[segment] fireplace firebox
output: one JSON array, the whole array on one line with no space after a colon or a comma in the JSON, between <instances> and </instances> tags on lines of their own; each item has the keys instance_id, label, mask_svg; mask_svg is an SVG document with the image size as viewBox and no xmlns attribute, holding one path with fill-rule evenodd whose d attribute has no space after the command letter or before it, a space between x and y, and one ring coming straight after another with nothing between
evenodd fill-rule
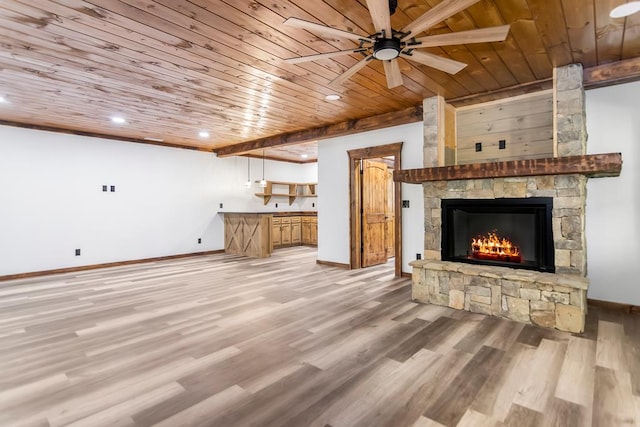
<instances>
[{"instance_id":1,"label":"fireplace firebox","mask_svg":"<svg viewBox=\"0 0 640 427\"><path fill-rule=\"evenodd\" d=\"M509 198L507 199L443 199L441 203L442 213L442 260L535 270L545 272L555 272L552 219L553 198Z\"/></svg>"}]
</instances>

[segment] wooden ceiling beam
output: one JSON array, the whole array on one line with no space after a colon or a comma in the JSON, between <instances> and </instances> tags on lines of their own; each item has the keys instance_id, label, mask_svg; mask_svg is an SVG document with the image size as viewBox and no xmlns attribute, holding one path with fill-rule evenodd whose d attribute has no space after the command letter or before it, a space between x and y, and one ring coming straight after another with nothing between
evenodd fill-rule
<instances>
[{"instance_id":1,"label":"wooden ceiling beam","mask_svg":"<svg viewBox=\"0 0 640 427\"><path fill-rule=\"evenodd\" d=\"M218 157L224 157L243 154L251 151L278 146L297 144L309 141L325 139L401 125L423 121L423 112L422 105L412 107L397 111L360 119L356 119L336 124L313 128L305 130L277 135L219 148L214 150Z\"/></svg>"},{"instance_id":2,"label":"wooden ceiling beam","mask_svg":"<svg viewBox=\"0 0 640 427\"><path fill-rule=\"evenodd\" d=\"M589 89L608 86L640 80L640 57L628 59L606 64L585 69L583 75L583 80L585 88Z\"/></svg>"}]
</instances>

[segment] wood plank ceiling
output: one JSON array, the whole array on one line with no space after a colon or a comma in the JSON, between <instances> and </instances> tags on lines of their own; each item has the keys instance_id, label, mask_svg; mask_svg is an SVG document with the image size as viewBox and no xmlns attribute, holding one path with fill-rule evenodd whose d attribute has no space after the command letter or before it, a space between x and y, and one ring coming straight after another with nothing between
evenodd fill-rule
<instances>
[{"instance_id":1,"label":"wood plank ceiling","mask_svg":"<svg viewBox=\"0 0 640 427\"><path fill-rule=\"evenodd\" d=\"M210 150L267 137L398 111L419 105L424 98L440 94L453 103L466 103L470 96L514 87L529 91L549 83L553 67L579 62L586 68L640 56L640 13L621 19L609 18L609 10L627 0L482 0L429 29L424 35L442 34L511 23L507 41L429 48L423 50L469 64L455 76L403 59L398 59L405 84L388 90L381 61L372 62L338 88L328 83L363 58L357 54L293 65L282 59L357 47L353 40L329 37L282 25L285 18L294 17L365 35L375 33L365 0L188 0L3 0L0 10L0 95L7 101L0 105L0 122L53 128L204 150ZM391 19L393 29L401 29L441 1L437 0L398 0L398 9ZM293 149L268 149L264 156L297 160L302 153L315 157L315 143ZM113 124L109 118L122 115L127 124ZM325 101L325 95L340 93L339 101ZM203 130L209 131L209 138L197 136ZM250 154L262 156L262 149Z\"/></svg>"}]
</instances>

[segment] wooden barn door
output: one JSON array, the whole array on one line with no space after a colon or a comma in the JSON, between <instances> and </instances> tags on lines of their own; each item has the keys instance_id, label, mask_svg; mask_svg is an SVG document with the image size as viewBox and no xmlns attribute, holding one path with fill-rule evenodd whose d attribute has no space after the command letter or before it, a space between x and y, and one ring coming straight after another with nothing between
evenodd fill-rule
<instances>
[{"instance_id":1,"label":"wooden barn door","mask_svg":"<svg viewBox=\"0 0 640 427\"><path fill-rule=\"evenodd\" d=\"M363 160L362 189L362 266L366 267L387 262L387 244L386 237L387 217L388 169L385 163L369 160Z\"/></svg>"}]
</instances>

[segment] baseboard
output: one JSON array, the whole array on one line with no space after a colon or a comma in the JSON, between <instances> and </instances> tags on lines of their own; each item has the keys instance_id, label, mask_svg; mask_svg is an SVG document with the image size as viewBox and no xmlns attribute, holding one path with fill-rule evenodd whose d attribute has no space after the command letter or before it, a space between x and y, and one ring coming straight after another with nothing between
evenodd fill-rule
<instances>
[{"instance_id":1,"label":"baseboard","mask_svg":"<svg viewBox=\"0 0 640 427\"><path fill-rule=\"evenodd\" d=\"M591 299L587 299L588 306L589 305L618 311L622 311L626 313L640 313L640 306L635 306L637 305L619 303L600 300Z\"/></svg>"},{"instance_id":2,"label":"baseboard","mask_svg":"<svg viewBox=\"0 0 640 427\"><path fill-rule=\"evenodd\" d=\"M211 251L197 252L193 253L165 256L141 259L115 262L89 265L56 269L7 275L0 276L0 282L4 281L45 276L55 274L60 274L77 272L102 268L114 267L142 263L176 259L189 257L224 253L224 250L213 250Z\"/></svg>"},{"instance_id":3,"label":"baseboard","mask_svg":"<svg viewBox=\"0 0 640 427\"><path fill-rule=\"evenodd\" d=\"M404 272L402 272L401 275L401 277L408 278L412 278L412 273Z\"/></svg>"},{"instance_id":4,"label":"baseboard","mask_svg":"<svg viewBox=\"0 0 640 427\"><path fill-rule=\"evenodd\" d=\"M330 266L340 268L346 269L350 269L350 265L348 264L340 263L329 261L325 261L317 259L316 262L317 264Z\"/></svg>"}]
</instances>

